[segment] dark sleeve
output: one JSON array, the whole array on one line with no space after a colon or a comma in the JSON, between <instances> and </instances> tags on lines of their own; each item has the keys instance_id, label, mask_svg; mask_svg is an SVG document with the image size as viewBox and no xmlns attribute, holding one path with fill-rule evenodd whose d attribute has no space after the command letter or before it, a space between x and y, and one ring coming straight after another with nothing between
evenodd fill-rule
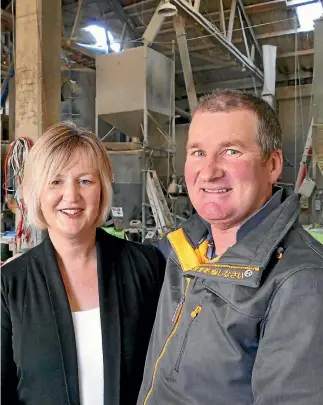
<instances>
[{"instance_id":1,"label":"dark sleeve","mask_svg":"<svg viewBox=\"0 0 323 405\"><path fill-rule=\"evenodd\" d=\"M323 405L323 268L312 268L296 272L286 280L279 287L272 299L262 331L252 377L252 385L254 396L254 405Z\"/></svg>"},{"instance_id":2,"label":"dark sleeve","mask_svg":"<svg viewBox=\"0 0 323 405\"><path fill-rule=\"evenodd\" d=\"M150 249L151 250L150 255L150 259L153 278L153 282L157 293L158 293L158 298L160 293L162 286L164 278L166 265L166 261L163 255L160 251L160 250L153 246L151 246Z\"/></svg>"},{"instance_id":3,"label":"dark sleeve","mask_svg":"<svg viewBox=\"0 0 323 405\"><path fill-rule=\"evenodd\" d=\"M1 404L6 405L13 405L18 404L17 387L18 382L17 377L17 372L13 357L12 338L12 328L10 310L8 305L5 285L2 279L1 292Z\"/></svg>"},{"instance_id":4,"label":"dark sleeve","mask_svg":"<svg viewBox=\"0 0 323 405\"><path fill-rule=\"evenodd\" d=\"M152 244L162 253L162 254L165 260L167 261L171 251L171 246L169 241L167 237L166 236L159 240L158 240Z\"/></svg>"}]
</instances>

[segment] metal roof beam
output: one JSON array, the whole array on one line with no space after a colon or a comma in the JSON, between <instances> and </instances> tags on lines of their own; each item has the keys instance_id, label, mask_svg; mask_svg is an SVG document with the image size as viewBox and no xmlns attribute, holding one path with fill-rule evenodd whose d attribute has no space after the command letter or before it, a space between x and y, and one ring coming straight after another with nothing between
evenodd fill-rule
<instances>
[{"instance_id":1,"label":"metal roof beam","mask_svg":"<svg viewBox=\"0 0 323 405\"><path fill-rule=\"evenodd\" d=\"M204 84L196 85L196 93L199 95L207 93L215 89L219 88L242 89L250 89L254 90L254 82L252 78L246 76L246 78L215 82ZM295 80L295 74L282 75L284 74L278 74L276 78L276 83L286 82L291 80ZM175 96L185 98L186 94L186 91L184 87L180 87L177 92ZM313 77L307 72L301 72L300 77L297 76L296 79L304 79ZM261 89L262 85L259 80L256 80L255 84L257 88ZM290 88L294 90L294 86Z\"/></svg>"},{"instance_id":2,"label":"metal roof beam","mask_svg":"<svg viewBox=\"0 0 323 405\"><path fill-rule=\"evenodd\" d=\"M252 75L263 81L263 72L254 64L252 60L239 51L234 45L229 42L219 30L202 15L198 12L189 4L184 0L172 0L173 4L175 4L208 33L227 51L228 51L232 58L240 62L245 68L249 70Z\"/></svg>"},{"instance_id":3,"label":"metal roof beam","mask_svg":"<svg viewBox=\"0 0 323 405\"><path fill-rule=\"evenodd\" d=\"M122 22L126 24L128 32L131 38L134 40L138 39L140 36L137 32L137 28L131 18L126 12L120 3L119 0L109 0L109 3L114 12ZM105 14L105 21L107 20L107 16Z\"/></svg>"},{"instance_id":4,"label":"metal roof beam","mask_svg":"<svg viewBox=\"0 0 323 405\"><path fill-rule=\"evenodd\" d=\"M253 27L252 29L252 24L248 15L246 12L243 0L237 0L238 2L238 6L241 12L243 18L247 24L247 27L245 28L248 28L249 32L262 61L262 50L254 31Z\"/></svg>"},{"instance_id":5,"label":"metal roof beam","mask_svg":"<svg viewBox=\"0 0 323 405\"><path fill-rule=\"evenodd\" d=\"M233 63L229 63L223 66L213 64L209 64L200 66L196 66L192 68L192 72L194 73L203 72L221 69L232 68L237 66L237 65ZM313 55L314 53L314 49L309 49L305 50L302 50L277 54L277 59L292 58L296 56L306 56ZM175 73L176 75L181 74L182 74L182 70L178 69Z\"/></svg>"},{"instance_id":6,"label":"metal roof beam","mask_svg":"<svg viewBox=\"0 0 323 405\"><path fill-rule=\"evenodd\" d=\"M296 35L294 34L302 31L300 29L294 30L296 29L287 29L289 30L278 31L262 34L257 35L257 39L265 39L278 37L288 35ZM212 46L212 44L208 45L203 44L205 45L199 45L194 47L190 47L190 50L189 48L191 54L202 51L207 50L211 50L217 47L216 46L216 45ZM237 38L232 41L234 45L235 44L243 43L243 38ZM165 56L170 56L172 53L168 51L164 52ZM161 44L162 47L171 49L167 45Z\"/></svg>"},{"instance_id":7,"label":"metal roof beam","mask_svg":"<svg viewBox=\"0 0 323 405\"><path fill-rule=\"evenodd\" d=\"M258 3L245 6L245 10L247 11L249 16L254 14L273 11L277 9L286 8L286 0L272 0L261 3ZM142 16L146 14L153 14L155 10L155 7L143 9L143 7L147 4L152 2L150 0L145 2L139 2L134 5L125 6L124 9L130 11L128 15L132 16L136 16L138 15ZM204 14L205 17L215 18L220 16L220 12L212 12ZM230 14L230 10L228 9L223 12L228 15ZM113 18L113 13L109 13L107 17ZM132 12L133 8L135 10Z\"/></svg>"}]
</instances>

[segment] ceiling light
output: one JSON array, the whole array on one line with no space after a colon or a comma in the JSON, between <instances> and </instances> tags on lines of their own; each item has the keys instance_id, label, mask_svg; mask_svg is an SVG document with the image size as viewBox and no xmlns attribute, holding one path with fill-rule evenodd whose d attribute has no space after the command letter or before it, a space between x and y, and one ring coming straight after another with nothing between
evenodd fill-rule
<instances>
[{"instance_id":1,"label":"ceiling light","mask_svg":"<svg viewBox=\"0 0 323 405\"><path fill-rule=\"evenodd\" d=\"M172 17L176 15L177 14L177 10L176 6L170 3L169 0L165 0L165 1L163 4L159 6L157 10L157 14L164 17Z\"/></svg>"}]
</instances>

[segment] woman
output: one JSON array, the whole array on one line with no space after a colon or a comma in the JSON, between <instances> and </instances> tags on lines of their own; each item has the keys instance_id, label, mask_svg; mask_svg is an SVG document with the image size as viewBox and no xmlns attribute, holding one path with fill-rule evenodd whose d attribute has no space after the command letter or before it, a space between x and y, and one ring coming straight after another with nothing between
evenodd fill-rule
<instances>
[{"instance_id":1,"label":"woman","mask_svg":"<svg viewBox=\"0 0 323 405\"><path fill-rule=\"evenodd\" d=\"M38 228L47 230L47 236L42 243L3 267L2 276L2 405L26 404L31 405L104 405L135 404L140 386L148 343L154 319L165 266L163 258L153 247L130 242L110 236L98 227L103 223L111 206L112 188L112 173L109 160L102 143L90 132L76 128L73 124L61 123L50 128L35 144L31 150L25 166L23 185L23 193L28 212L29 221Z\"/></svg>"}]
</instances>

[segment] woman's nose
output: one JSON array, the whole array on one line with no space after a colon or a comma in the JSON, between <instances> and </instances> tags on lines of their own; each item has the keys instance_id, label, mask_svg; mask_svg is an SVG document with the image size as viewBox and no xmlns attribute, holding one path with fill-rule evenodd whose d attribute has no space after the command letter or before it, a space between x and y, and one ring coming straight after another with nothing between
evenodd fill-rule
<instances>
[{"instance_id":1,"label":"woman's nose","mask_svg":"<svg viewBox=\"0 0 323 405\"><path fill-rule=\"evenodd\" d=\"M79 196L78 185L73 182L66 182L65 185L63 193L63 198L64 200L69 202L73 202L77 201Z\"/></svg>"}]
</instances>

